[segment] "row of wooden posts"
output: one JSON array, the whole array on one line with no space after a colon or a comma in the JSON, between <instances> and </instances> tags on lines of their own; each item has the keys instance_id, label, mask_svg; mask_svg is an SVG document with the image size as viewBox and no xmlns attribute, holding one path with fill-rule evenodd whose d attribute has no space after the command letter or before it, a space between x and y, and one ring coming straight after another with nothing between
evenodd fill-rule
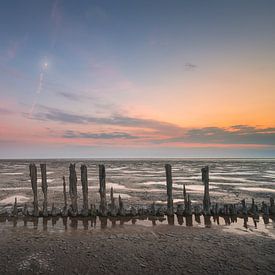
<instances>
[{"instance_id":1,"label":"row of wooden posts","mask_svg":"<svg viewBox=\"0 0 275 275\"><path fill-rule=\"evenodd\" d=\"M270 197L270 206L263 202L260 210L252 199L252 206L248 209L245 201L243 199L239 209L237 204L222 205L222 207L216 203L211 205L209 190L209 166L201 168L202 176L202 181L204 185L204 190L203 203L202 208L199 204L192 208L190 195L186 193L185 185L183 185L183 196L184 204L177 204L176 211L173 202L173 193L172 168L170 164L165 164L167 195L167 207L157 207L154 203L150 206L146 208L143 207L139 208L131 207L130 210L126 210L121 197L118 198L118 208L115 202L113 188L111 188L110 199L110 204L107 203L106 192L106 175L105 166L102 164L99 165L99 185L100 203L98 209L93 203L89 209L88 196L88 185L87 166L82 164L80 168L81 174L81 180L83 200L83 206L79 211L77 200L77 177L75 164L70 164L69 169L69 193L71 204L68 206L67 198L67 194L65 177L63 175L63 186L64 206L62 210L55 207L53 202L51 212L48 211L48 194L47 173L46 164L40 164L42 189L44 198L42 211L40 211L38 203L37 168L32 162L29 166L31 183L34 200L32 209L29 210L26 203L22 211L23 215L37 217L41 216L45 217L50 216L85 216L83 217L92 216L132 216L155 215L163 216L164 215L171 216L175 214L188 216L193 214L198 215L237 215L237 214L257 216L260 211L265 215L275 215L274 199ZM12 216L18 216L17 200L15 199Z\"/></svg>"}]
</instances>

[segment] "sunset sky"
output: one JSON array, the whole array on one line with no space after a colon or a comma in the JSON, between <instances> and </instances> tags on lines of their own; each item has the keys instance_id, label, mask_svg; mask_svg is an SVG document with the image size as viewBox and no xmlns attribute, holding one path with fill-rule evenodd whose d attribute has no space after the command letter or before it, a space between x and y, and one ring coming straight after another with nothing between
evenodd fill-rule
<instances>
[{"instance_id":1,"label":"sunset sky","mask_svg":"<svg viewBox=\"0 0 275 275\"><path fill-rule=\"evenodd\" d=\"M0 158L109 157L275 157L275 1L262 0L202 1L167 0L99 1L17 1L10 0L0 2Z\"/></svg>"}]
</instances>

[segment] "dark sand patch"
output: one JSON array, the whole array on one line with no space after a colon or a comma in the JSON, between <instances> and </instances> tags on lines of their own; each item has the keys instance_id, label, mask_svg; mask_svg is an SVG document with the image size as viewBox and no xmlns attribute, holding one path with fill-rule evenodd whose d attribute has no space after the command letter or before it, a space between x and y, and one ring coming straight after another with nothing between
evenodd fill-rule
<instances>
[{"instance_id":1,"label":"dark sand patch","mask_svg":"<svg viewBox=\"0 0 275 275\"><path fill-rule=\"evenodd\" d=\"M176 226L162 225L156 227L134 226L123 225L123 227L107 228L103 230L79 230L64 232L53 231L55 232L37 230L28 228L10 228L2 230L0 242L0 268L1 274L111 274L185 274L189 273L196 274L272 274L275 269L274 255L275 251L275 240L266 236L256 236L252 234L234 234L222 231L221 227L209 228L180 227Z\"/></svg>"}]
</instances>

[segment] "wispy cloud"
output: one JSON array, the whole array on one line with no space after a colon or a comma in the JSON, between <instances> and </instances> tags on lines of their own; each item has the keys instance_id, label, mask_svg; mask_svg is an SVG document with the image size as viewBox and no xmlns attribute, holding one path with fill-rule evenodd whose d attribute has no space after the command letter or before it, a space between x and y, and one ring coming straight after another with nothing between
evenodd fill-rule
<instances>
[{"instance_id":1,"label":"wispy cloud","mask_svg":"<svg viewBox=\"0 0 275 275\"><path fill-rule=\"evenodd\" d=\"M0 107L0 114L3 115L8 115L13 114L13 111L9 110L5 108Z\"/></svg>"},{"instance_id":2,"label":"wispy cloud","mask_svg":"<svg viewBox=\"0 0 275 275\"><path fill-rule=\"evenodd\" d=\"M81 115L57 109L39 105L38 111L34 112L32 117L25 116L30 119L56 122L71 125L80 125L115 126L118 131L102 131L98 133L94 133L82 131L78 132L69 130L63 133L62 137L65 138L107 139L146 139L148 143L161 144L171 144L175 143L190 144L244 144L267 145L275 145L275 127L257 127L245 125L234 125L230 127L215 127L191 128L182 127L172 123L151 119L141 118L118 114L114 114L110 116L101 117L88 115ZM137 129L143 133L136 136ZM149 132L144 131L146 128ZM121 128L125 130L120 131Z\"/></svg>"},{"instance_id":3,"label":"wispy cloud","mask_svg":"<svg viewBox=\"0 0 275 275\"><path fill-rule=\"evenodd\" d=\"M136 136L135 136L125 132L112 132L104 133L106 132L99 133L79 132L68 130L64 132L63 137L65 138L69 138L76 139L74 138L93 139L137 139L140 137Z\"/></svg>"},{"instance_id":4,"label":"wispy cloud","mask_svg":"<svg viewBox=\"0 0 275 275\"><path fill-rule=\"evenodd\" d=\"M187 62L187 64L186 62L184 66L186 71L192 71L196 69L197 69L198 66L194 64Z\"/></svg>"},{"instance_id":5,"label":"wispy cloud","mask_svg":"<svg viewBox=\"0 0 275 275\"><path fill-rule=\"evenodd\" d=\"M259 128L250 126L242 125L237 125L230 127L226 128L212 127L208 127L192 129L188 130L183 136L171 138L169 139L158 141L156 142L186 142L218 144L248 144L271 145L275 145L275 128Z\"/></svg>"},{"instance_id":6,"label":"wispy cloud","mask_svg":"<svg viewBox=\"0 0 275 275\"><path fill-rule=\"evenodd\" d=\"M154 130L158 132L164 132L176 134L183 130L183 128L171 123L156 120L152 119L148 119L132 117L119 114L115 114L111 116L107 117L100 117L85 115L80 115L40 105L37 111L30 117L25 115L25 117L36 120L47 121L51 121L63 123L74 124L88 124L109 125L113 125L125 127L148 128Z\"/></svg>"},{"instance_id":7,"label":"wispy cloud","mask_svg":"<svg viewBox=\"0 0 275 275\"><path fill-rule=\"evenodd\" d=\"M80 101L80 97L76 94L74 93L66 92L58 91L60 92L56 92L56 94L65 98L72 101Z\"/></svg>"}]
</instances>

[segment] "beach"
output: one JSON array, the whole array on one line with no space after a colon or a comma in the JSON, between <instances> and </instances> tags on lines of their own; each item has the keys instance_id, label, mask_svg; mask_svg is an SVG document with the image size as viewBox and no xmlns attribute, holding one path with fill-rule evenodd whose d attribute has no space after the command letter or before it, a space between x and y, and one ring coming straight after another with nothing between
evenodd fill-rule
<instances>
[{"instance_id":1,"label":"beach","mask_svg":"<svg viewBox=\"0 0 275 275\"><path fill-rule=\"evenodd\" d=\"M183 197L182 193L184 184L193 204L202 204L204 187L201 177L201 168L207 165L209 166L210 195L213 202L224 203L238 203L244 198L249 204L253 197L259 205L264 201L268 203L270 197L275 195L274 179L275 159L119 159L52 159L30 160L25 160L0 160L0 208L6 205L13 205L16 196L19 204L31 204L33 200L29 171L29 164L33 162L38 166L42 163L47 163L48 198L50 203L54 202L56 206L63 207L63 193L62 178L64 175L68 186L69 182L69 163L75 163L76 167L78 195L78 204L82 205L80 167L83 163L87 166L88 180L88 197L89 203L99 204L100 200L98 191L99 187L98 164L104 164L106 168L106 194L109 201L110 190L113 186L115 199L121 196L126 206L137 205L149 205L154 202L159 205L166 205L166 191L165 164L168 163L172 165L173 195L174 203L183 203ZM43 195L41 187L41 178L40 169L38 169L38 201L41 206L43 202Z\"/></svg>"},{"instance_id":2,"label":"beach","mask_svg":"<svg viewBox=\"0 0 275 275\"><path fill-rule=\"evenodd\" d=\"M2 161L1 200L0 206L8 211L0 217L0 272L5 274L187 274L272 274L275 269L274 253L275 249L275 222L272 207L270 205L270 216L262 209L259 215L258 208L262 200L268 202L274 191L273 176L274 160L252 160L248 162L241 160L210 160L210 182L209 191L212 202L212 213L197 211L196 205L202 203L203 190L208 182L208 166L206 183L202 181L200 168L206 160L170 160L171 165L165 165L165 169L173 172L173 189L166 193L164 161L148 160L106 161L107 178L102 181L102 174L98 176L97 165L103 162L93 160L87 161L89 172L85 180L81 172L81 183L87 183L86 204L94 202L97 207L97 215L93 215L90 209L85 217L81 211L84 195L80 193L79 167L82 161L76 160L77 166L71 165L70 177L75 174L75 188L79 211L75 215L58 213L56 208L47 208L46 216L42 214L41 172L33 179L39 189L37 201L40 207L36 216L32 210L32 189L28 173L28 161ZM50 205L64 206L60 177L65 174L68 181L68 161L47 161L49 169L47 170ZM99 192L99 182L104 185L104 201L107 192L114 188L115 193L107 197L106 205L113 202L124 210L112 216L109 209L104 216L100 209ZM180 214L178 206L183 203L185 194L181 187L186 183L188 198L190 193L194 207L187 208ZM173 194L174 205L172 214L161 215L153 209L164 206ZM131 206L139 206L148 210L146 215L133 214ZM240 208L240 200L244 198L249 200L255 197L257 203L250 205ZM214 202L235 203L230 209L226 204L216 211ZM32 214L25 214L23 206L26 202ZM122 196L125 207L121 206L121 199L117 200L117 194ZM172 175L166 175L167 187ZM11 208L16 197L16 208Z\"/></svg>"},{"instance_id":3,"label":"beach","mask_svg":"<svg viewBox=\"0 0 275 275\"><path fill-rule=\"evenodd\" d=\"M0 242L0 269L2 274L143 274L274 274L275 266L274 256L275 246L275 239L264 233L254 234L252 230L238 230L234 232L228 231L221 227L202 228L161 225L156 226L125 225L99 230L70 230L66 232L57 230L40 230L26 227L2 228Z\"/></svg>"}]
</instances>

